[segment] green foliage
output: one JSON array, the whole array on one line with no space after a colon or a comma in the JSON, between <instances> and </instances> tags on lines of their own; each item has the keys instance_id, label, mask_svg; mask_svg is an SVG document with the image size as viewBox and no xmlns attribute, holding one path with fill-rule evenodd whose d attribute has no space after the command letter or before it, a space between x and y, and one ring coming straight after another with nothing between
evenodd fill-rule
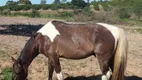
<instances>
[{"instance_id":1,"label":"green foliage","mask_svg":"<svg viewBox=\"0 0 142 80\"><path fill-rule=\"evenodd\" d=\"M129 10L127 7L121 7L120 9L119 7L118 13L120 18L123 19L131 17L130 16L128 9Z\"/></svg>"},{"instance_id":2,"label":"green foliage","mask_svg":"<svg viewBox=\"0 0 142 80\"><path fill-rule=\"evenodd\" d=\"M91 11L89 6L86 7L82 9L83 14L86 14L88 16L92 16L93 14L93 12Z\"/></svg>"},{"instance_id":3,"label":"green foliage","mask_svg":"<svg viewBox=\"0 0 142 80\"><path fill-rule=\"evenodd\" d=\"M41 9L41 5L32 5L32 7L31 8L35 10L37 10Z\"/></svg>"},{"instance_id":4,"label":"green foliage","mask_svg":"<svg viewBox=\"0 0 142 80\"><path fill-rule=\"evenodd\" d=\"M62 3L57 7L60 9L72 9L74 7L69 3Z\"/></svg>"},{"instance_id":5,"label":"green foliage","mask_svg":"<svg viewBox=\"0 0 142 80\"><path fill-rule=\"evenodd\" d=\"M62 0L61 3L66 3L67 0Z\"/></svg>"},{"instance_id":6,"label":"green foliage","mask_svg":"<svg viewBox=\"0 0 142 80\"><path fill-rule=\"evenodd\" d=\"M77 7L78 8L84 8L86 5L87 7L87 5L84 0L72 0L71 4Z\"/></svg>"},{"instance_id":7,"label":"green foliage","mask_svg":"<svg viewBox=\"0 0 142 80\"><path fill-rule=\"evenodd\" d=\"M82 20L92 20L107 21L108 18L109 18L109 21L115 19L120 19L120 21L123 20L121 21L129 20L129 18L134 19L138 18L140 21L140 19L142 15L142 0L122 0L104 1L94 2L88 3L88 4L83 1L85 0L73 0L70 2L66 2L66 0L57 0L55 1L60 1L62 3L58 4L52 3L54 4L31 5L26 2L31 0L19 0L19 4L27 4L29 5L22 5L12 4L0 7L0 15L13 16L19 16L36 17L40 17L61 18L71 18L75 20L75 19ZM39 9L41 9L46 10L51 9L51 12L47 13L49 12L45 11L41 12L41 14L37 11L43 11ZM98 4L101 4L103 8L106 11L99 10L99 8ZM59 10L59 9L63 9L68 11L63 11ZM57 11L56 13L54 10L57 10ZM53 10L53 14L52 15L52 10ZM24 12L19 12L19 11L23 11ZM116 22L118 21L113 20ZM96 9L98 11L95 11ZM45 0L41 0L43 1ZM95 10L93 10L94 8ZM108 17L106 16L110 16ZM28 10L30 11L27 11Z\"/></svg>"},{"instance_id":8,"label":"green foliage","mask_svg":"<svg viewBox=\"0 0 142 80\"><path fill-rule=\"evenodd\" d=\"M134 12L138 18L139 20L142 16L142 0L139 0L134 6Z\"/></svg>"},{"instance_id":9,"label":"green foliage","mask_svg":"<svg viewBox=\"0 0 142 80\"><path fill-rule=\"evenodd\" d=\"M1 70L3 71L0 73L1 76L2 74L3 78L2 80L12 80L12 69L8 67L7 67Z\"/></svg>"},{"instance_id":10,"label":"green foliage","mask_svg":"<svg viewBox=\"0 0 142 80\"><path fill-rule=\"evenodd\" d=\"M58 12L58 16L62 18L73 17L73 13L71 12L64 11L62 12Z\"/></svg>"},{"instance_id":11,"label":"green foliage","mask_svg":"<svg viewBox=\"0 0 142 80\"><path fill-rule=\"evenodd\" d=\"M63 3L59 4L51 4L37 5L38 4L32 5L29 4L25 5L18 5L8 6L10 5L0 7L0 10L10 9L12 11L16 11L25 10L23 11L32 10L30 9L38 10L42 9L45 10L50 9L54 10L61 9L73 9L74 6L70 3Z\"/></svg>"},{"instance_id":12,"label":"green foliage","mask_svg":"<svg viewBox=\"0 0 142 80\"><path fill-rule=\"evenodd\" d=\"M103 7L105 11L109 10L109 7L110 3L108 2L99 2Z\"/></svg>"},{"instance_id":13,"label":"green foliage","mask_svg":"<svg viewBox=\"0 0 142 80\"><path fill-rule=\"evenodd\" d=\"M55 10L57 10L59 6L59 4L52 4L48 7L50 7L50 9Z\"/></svg>"},{"instance_id":14,"label":"green foliage","mask_svg":"<svg viewBox=\"0 0 142 80\"><path fill-rule=\"evenodd\" d=\"M47 5L42 5L42 9L45 10L49 9L49 6Z\"/></svg>"},{"instance_id":15,"label":"green foliage","mask_svg":"<svg viewBox=\"0 0 142 80\"><path fill-rule=\"evenodd\" d=\"M60 2L60 0L54 0L54 4L59 4Z\"/></svg>"},{"instance_id":16,"label":"green foliage","mask_svg":"<svg viewBox=\"0 0 142 80\"><path fill-rule=\"evenodd\" d=\"M8 10L0 10L0 15L7 15L5 16L11 15L11 11L7 9Z\"/></svg>"},{"instance_id":17,"label":"green foliage","mask_svg":"<svg viewBox=\"0 0 142 80\"><path fill-rule=\"evenodd\" d=\"M8 1L7 0L6 5L11 6L17 5L17 2L12 1Z\"/></svg>"},{"instance_id":18,"label":"green foliage","mask_svg":"<svg viewBox=\"0 0 142 80\"><path fill-rule=\"evenodd\" d=\"M40 13L36 10L32 10L31 15L31 17L40 17Z\"/></svg>"},{"instance_id":19,"label":"green foliage","mask_svg":"<svg viewBox=\"0 0 142 80\"><path fill-rule=\"evenodd\" d=\"M135 29L137 32L142 34L142 29L141 28L139 29Z\"/></svg>"},{"instance_id":20,"label":"green foliage","mask_svg":"<svg viewBox=\"0 0 142 80\"><path fill-rule=\"evenodd\" d=\"M29 0L19 0L18 4L31 4L31 1Z\"/></svg>"},{"instance_id":21,"label":"green foliage","mask_svg":"<svg viewBox=\"0 0 142 80\"><path fill-rule=\"evenodd\" d=\"M95 10L99 10L98 3L99 2L92 2L91 5L93 5Z\"/></svg>"},{"instance_id":22,"label":"green foliage","mask_svg":"<svg viewBox=\"0 0 142 80\"><path fill-rule=\"evenodd\" d=\"M101 4L103 7L105 11L109 10L109 8L110 2L104 1L106 2L91 2L91 5L93 5L95 10L99 10L99 6L97 5Z\"/></svg>"}]
</instances>

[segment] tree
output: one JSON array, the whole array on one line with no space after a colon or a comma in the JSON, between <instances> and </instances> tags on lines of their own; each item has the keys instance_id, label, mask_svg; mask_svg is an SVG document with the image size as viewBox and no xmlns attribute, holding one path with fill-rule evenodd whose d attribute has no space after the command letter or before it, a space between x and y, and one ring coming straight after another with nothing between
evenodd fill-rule
<instances>
[{"instance_id":1,"label":"tree","mask_svg":"<svg viewBox=\"0 0 142 80\"><path fill-rule=\"evenodd\" d=\"M17 4L31 4L31 1L29 0L19 0L19 3Z\"/></svg>"},{"instance_id":2,"label":"tree","mask_svg":"<svg viewBox=\"0 0 142 80\"><path fill-rule=\"evenodd\" d=\"M109 0L105 0L103 1L107 1Z\"/></svg>"},{"instance_id":3,"label":"tree","mask_svg":"<svg viewBox=\"0 0 142 80\"><path fill-rule=\"evenodd\" d=\"M89 1L91 0L87 0L87 3L91 2Z\"/></svg>"},{"instance_id":4,"label":"tree","mask_svg":"<svg viewBox=\"0 0 142 80\"><path fill-rule=\"evenodd\" d=\"M46 4L46 0L41 0L40 4Z\"/></svg>"},{"instance_id":5,"label":"tree","mask_svg":"<svg viewBox=\"0 0 142 80\"><path fill-rule=\"evenodd\" d=\"M67 0L62 0L61 3L66 3Z\"/></svg>"},{"instance_id":6,"label":"tree","mask_svg":"<svg viewBox=\"0 0 142 80\"><path fill-rule=\"evenodd\" d=\"M54 2L55 4L59 4L60 2L60 0L55 0Z\"/></svg>"},{"instance_id":7,"label":"tree","mask_svg":"<svg viewBox=\"0 0 142 80\"><path fill-rule=\"evenodd\" d=\"M71 4L79 8L84 8L87 4L86 5L85 1L81 0L72 0Z\"/></svg>"},{"instance_id":8,"label":"tree","mask_svg":"<svg viewBox=\"0 0 142 80\"><path fill-rule=\"evenodd\" d=\"M17 5L17 2L10 0L6 2L6 5L12 6Z\"/></svg>"}]
</instances>

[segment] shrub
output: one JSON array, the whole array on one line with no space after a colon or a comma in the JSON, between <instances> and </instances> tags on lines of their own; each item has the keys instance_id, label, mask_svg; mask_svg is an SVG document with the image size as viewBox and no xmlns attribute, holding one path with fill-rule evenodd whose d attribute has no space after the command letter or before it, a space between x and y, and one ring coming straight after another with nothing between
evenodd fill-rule
<instances>
[{"instance_id":1,"label":"shrub","mask_svg":"<svg viewBox=\"0 0 142 80\"><path fill-rule=\"evenodd\" d=\"M99 10L98 3L99 2L92 2L91 4L93 5L95 10Z\"/></svg>"},{"instance_id":2,"label":"shrub","mask_svg":"<svg viewBox=\"0 0 142 80\"><path fill-rule=\"evenodd\" d=\"M59 13L58 16L62 18L71 17L73 17L73 13L71 12L64 11L62 12L57 12Z\"/></svg>"},{"instance_id":3,"label":"shrub","mask_svg":"<svg viewBox=\"0 0 142 80\"><path fill-rule=\"evenodd\" d=\"M57 10L59 6L59 4L51 4L50 3L49 8L53 10Z\"/></svg>"},{"instance_id":4,"label":"shrub","mask_svg":"<svg viewBox=\"0 0 142 80\"><path fill-rule=\"evenodd\" d=\"M86 1L80 0L72 0L71 4L79 8L83 8L87 6L88 5L84 2Z\"/></svg>"},{"instance_id":5,"label":"shrub","mask_svg":"<svg viewBox=\"0 0 142 80\"><path fill-rule=\"evenodd\" d=\"M31 17L40 17L40 13L36 10L32 10L31 15Z\"/></svg>"},{"instance_id":6,"label":"shrub","mask_svg":"<svg viewBox=\"0 0 142 80\"><path fill-rule=\"evenodd\" d=\"M47 5L42 5L42 9L45 10L49 9L49 6Z\"/></svg>"},{"instance_id":7,"label":"shrub","mask_svg":"<svg viewBox=\"0 0 142 80\"><path fill-rule=\"evenodd\" d=\"M29 10L31 9L31 5L22 5L22 9L23 8L22 10Z\"/></svg>"},{"instance_id":8,"label":"shrub","mask_svg":"<svg viewBox=\"0 0 142 80\"><path fill-rule=\"evenodd\" d=\"M129 11L127 10L130 10L126 7L121 7L118 12L119 16L121 19L128 18L130 17Z\"/></svg>"},{"instance_id":9,"label":"shrub","mask_svg":"<svg viewBox=\"0 0 142 80\"><path fill-rule=\"evenodd\" d=\"M37 10L41 9L41 5L33 5L32 8L33 10Z\"/></svg>"},{"instance_id":10,"label":"shrub","mask_svg":"<svg viewBox=\"0 0 142 80\"><path fill-rule=\"evenodd\" d=\"M142 16L142 1L141 0L137 2L134 6L134 12L138 18L139 20Z\"/></svg>"}]
</instances>

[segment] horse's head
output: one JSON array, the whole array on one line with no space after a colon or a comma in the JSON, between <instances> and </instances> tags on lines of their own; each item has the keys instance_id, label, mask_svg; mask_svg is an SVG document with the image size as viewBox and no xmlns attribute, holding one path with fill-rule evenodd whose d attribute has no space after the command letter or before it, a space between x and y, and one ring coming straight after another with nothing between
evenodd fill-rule
<instances>
[{"instance_id":1,"label":"horse's head","mask_svg":"<svg viewBox=\"0 0 142 80\"><path fill-rule=\"evenodd\" d=\"M25 80L28 74L28 67L34 58L40 53L45 54L47 56L49 56L45 53L47 53L47 51L49 48L51 44L51 43L50 39L46 36L41 35L43 34L37 33L33 35L32 35L30 39L29 39L25 45L25 46L22 51L18 59L16 60L14 60L13 69L13 74L12 79L15 80Z\"/></svg>"},{"instance_id":2,"label":"horse's head","mask_svg":"<svg viewBox=\"0 0 142 80\"><path fill-rule=\"evenodd\" d=\"M23 60L17 59L19 60L15 60L13 66L13 71L12 80L26 80L27 75L28 73L27 74L27 70L23 65L25 64L21 61Z\"/></svg>"}]
</instances>

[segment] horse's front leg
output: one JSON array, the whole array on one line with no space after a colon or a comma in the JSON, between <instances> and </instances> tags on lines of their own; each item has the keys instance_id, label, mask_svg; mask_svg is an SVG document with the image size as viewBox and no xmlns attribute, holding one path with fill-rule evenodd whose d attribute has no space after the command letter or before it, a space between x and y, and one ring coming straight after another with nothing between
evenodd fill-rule
<instances>
[{"instance_id":1,"label":"horse's front leg","mask_svg":"<svg viewBox=\"0 0 142 80\"><path fill-rule=\"evenodd\" d=\"M59 80L63 80L62 72L61 71L61 67L59 59L59 56L56 54L54 54L53 59L55 71L57 75L57 79Z\"/></svg>"},{"instance_id":2,"label":"horse's front leg","mask_svg":"<svg viewBox=\"0 0 142 80\"><path fill-rule=\"evenodd\" d=\"M48 80L52 80L52 79L54 68L53 62L49 57L48 62L48 72L49 70L48 76Z\"/></svg>"}]
</instances>

